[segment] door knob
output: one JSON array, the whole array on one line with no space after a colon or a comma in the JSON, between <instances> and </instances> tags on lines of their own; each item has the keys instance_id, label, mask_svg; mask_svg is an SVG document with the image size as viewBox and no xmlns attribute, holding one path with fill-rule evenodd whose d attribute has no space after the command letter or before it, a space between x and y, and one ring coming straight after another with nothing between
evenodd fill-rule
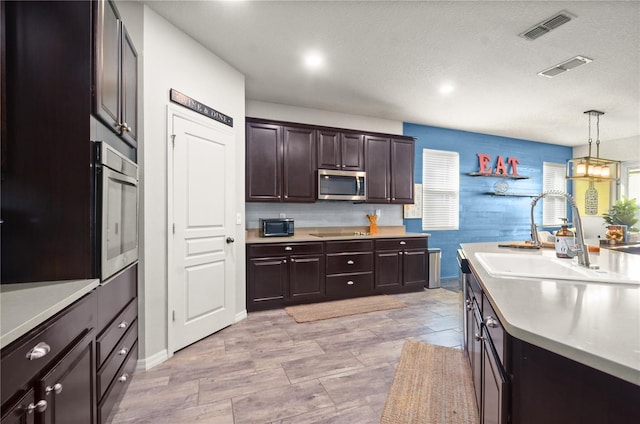
<instances>
[{"instance_id":1,"label":"door knob","mask_svg":"<svg viewBox=\"0 0 640 424\"><path fill-rule=\"evenodd\" d=\"M234 243L235 239L234 241L234 238L230 237L227 237L226 239L226 243L229 244Z\"/></svg>"}]
</instances>

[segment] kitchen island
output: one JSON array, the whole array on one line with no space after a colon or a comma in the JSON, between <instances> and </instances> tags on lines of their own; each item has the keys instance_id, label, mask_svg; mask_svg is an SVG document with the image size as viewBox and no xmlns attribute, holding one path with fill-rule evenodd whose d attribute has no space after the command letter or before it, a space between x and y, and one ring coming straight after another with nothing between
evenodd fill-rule
<instances>
[{"instance_id":1,"label":"kitchen island","mask_svg":"<svg viewBox=\"0 0 640 424\"><path fill-rule=\"evenodd\" d=\"M541 422L575 423L640 422L640 281L640 257L604 249L597 253L590 253L592 263L629 278L625 283L592 282L538 277L504 277L488 272L478 254L501 254L539 256L553 259L556 253L551 249L535 250L498 247L498 243L475 243L461 245L472 272L470 280L479 287L481 301L468 296L467 305L478 303L481 317L477 338L482 344L478 358L497 350L500 357L498 370L503 371L500 397L502 416L498 422L528 423ZM478 360L483 378L492 377L486 361ZM478 396L481 411L492 407L483 402L488 396ZM496 342L492 329L497 327L505 329ZM473 348L468 348L473 368ZM540 275L549 272L545 269L539 269ZM490 323L491 318L497 318L499 323ZM487 384L483 380L482 389L487 390ZM473 328L472 314L468 324Z\"/></svg>"}]
</instances>

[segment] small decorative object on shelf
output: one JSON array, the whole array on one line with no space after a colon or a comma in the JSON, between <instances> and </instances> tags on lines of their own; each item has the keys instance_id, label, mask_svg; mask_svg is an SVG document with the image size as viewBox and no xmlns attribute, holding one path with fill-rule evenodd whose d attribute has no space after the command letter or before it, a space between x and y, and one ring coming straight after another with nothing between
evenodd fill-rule
<instances>
[{"instance_id":1,"label":"small decorative object on shelf","mask_svg":"<svg viewBox=\"0 0 640 424\"><path fill-rule=\"evenodd\" d=\"M493 188L494 186L495 193L499 194L503 194L507 192L509 189L509 184L505 181L498 181L494 184Z\"/></svg>"}]
</instances>

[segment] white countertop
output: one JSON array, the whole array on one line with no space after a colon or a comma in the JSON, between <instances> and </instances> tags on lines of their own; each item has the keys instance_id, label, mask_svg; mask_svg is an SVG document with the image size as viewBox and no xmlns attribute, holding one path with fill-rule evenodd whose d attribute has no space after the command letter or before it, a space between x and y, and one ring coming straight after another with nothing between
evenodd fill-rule
<instances>
[{"instance_id":1,"label":"white countertop","mask_svg":"<svg viewBox=\"0 0 640 424\"><path fill-rule=\"evenodd\" d=\"M379 226L377 234L373 235L369 233L369 226L357 226L353 227L306 227L296 228L294 236L286 237L259 237L257 229L248 229L246 232L246 244L271 243L281 243L302 242L317 241L315 242L338 240L361 239L391 238L402 237L429 237L430 233L406 233L404 226Z\"/></svg>"},{"instance_id":2,"label":"white countertop","mask_svg":"<svg viewBox=\"0 0 640 424\"><path fill-rule=\"evenodd\" d=\"M27 283L7 284L0 286L0 347L4 347L28 332L88 293L99 285L99 279L75 280Z\"/></svg>"},{"instance_id":3,"label":"white countertop","mask_svg":"<svg viewBox=\"0 0 640 424\"><path fill-rule=\"evenodd\" d=\"M530 250L497 247L497 243L468 243L461 246L482 287L508 333L517 338L640 386L640 285L600 283L526 278L504 278L492 277L482 266L474 254L481 252L495 252L528 255L541 255L555 257L555 251L551 249ZM604 249L597 253L589 253L592 263L604 265L612 271L625 274L635 279L640 277L640 256Z\"/></svg>"}]
</instances>

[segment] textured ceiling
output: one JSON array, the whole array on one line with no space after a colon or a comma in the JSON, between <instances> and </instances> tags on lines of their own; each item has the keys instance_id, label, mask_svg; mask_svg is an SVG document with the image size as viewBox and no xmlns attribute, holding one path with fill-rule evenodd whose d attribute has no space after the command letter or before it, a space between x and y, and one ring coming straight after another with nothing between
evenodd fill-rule
<instances>
[{"instance_id":1,"label":"textured ceiling","mask_svg":"<svg viewBox=\"0 0 640 424\"><path fill-rule=\"evenodd\" d=\"M572 2L514 1L333 1L238 2L196 1L145 1L147 5L245 75L247 99L361 115L565 145L585 145L587 138L587 117L582 113L592 108L606 113L601 119L601 141L640 136L640 1L576 1ZM533 41L520 38L518 34L562 10L566 10L577 16L572 21ZM595 61L550 79L536 74L577 55L583 55ZM301 55L308 49L320 50L326 57L326 68L313 74L301 65ZM455 85L455 91L447 96L440 95L439 88L444 82Z\"/></svg>"}]
</instances>

